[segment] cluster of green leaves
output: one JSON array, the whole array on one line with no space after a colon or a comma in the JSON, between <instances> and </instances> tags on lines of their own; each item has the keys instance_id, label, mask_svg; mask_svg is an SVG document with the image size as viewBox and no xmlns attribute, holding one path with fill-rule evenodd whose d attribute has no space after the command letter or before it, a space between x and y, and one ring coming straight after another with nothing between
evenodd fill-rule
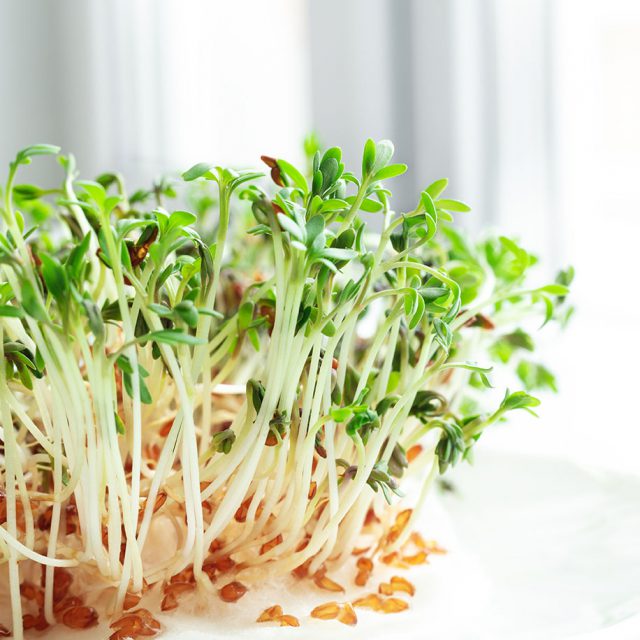
<instances>
[{"instance_id":1,"label":"cluster of green leaves","mask_svg":"<svg viewBox=\"0 0 640 640\"><path fill-rule=\"evenodd\" d=\"M487 354L513 369L527 390L556 389L554 377L545 367L521 356L534 350L533 338L521 328L495 329L501 314L543 308L544 322L569 318L565 300L574 272L563 271L554 283L535 289L526 288L525 277L537 260L511 238L501 237L473 244L453 228L454 215L470 211L464 202L444 196L448 180L436 180L422 191L414 210L394 215L386 182L406 172L406 165L392 162L394 150L390 141L366 141L359 176L346 170L338 146L321 152L316 139L310 138L304 144L310 158L305 172L285 160L262 156L277 190L266 186L257 172L239 172L205 163L196 164L182 174L183 182L194 184L192 202L202 218L218 207L218 224L202 236L203 221L187 210L166 211L161 204L178 196L178 182L165 179L129 195L119 174L103 174L94 181L76 180L73 158L59 158L66 175L61 189L44 189L30 184L12 185L16 170L37 155L58 154L58 148L40 144L21 151L11 165L3 216L8 228L0 236L0 263L15 271L19 285L0 282L0 317L18 319L28 331L28 318L65 336L90 335L94 348L103 348L130 397L137 388L142 403L153 402L146 380L149 371L130 357L129 348L150 345L153 358L162 358L161 344L191 355L226 328L232 337L223 343L228 357L241 355L245 340L258 353L269 340L278 301L287 301L287 292L276 289L277 270L281 260L301 292L295 310L295 334L309 339L304 346L310 351L315 337L331 338L345 334L347 317L364 318L373 299L385 301L383 321L397 328L397 342L386 346L394 358L384 368L376 358L362 381L360 372L369 345L353 354L340 379L333 377L331 418L351 438L367 446L399 399L424 372L416 370L425 350L433 352L427 362L440 377L450 368L462 370L481 387L490 387L489 368L455 360L472 332L494 333ZM512 409L531 409L538 401L524 392L508 394L495 412L465 412L453 406L445 390L418 389L406 415L425 430L440 429L437 451L441 472L466 457L484 428ZM32 376L42 377L45 365L22 344L7 342L5 349L6 376L29 387ZM388 495L407 466L402 443L394 440L390 458L380 452L368 484ZM26 229L23 216L11 206L47 202L67 231L55 246L36 226ZM248 203L255 223L245 234L227 240L232 204ZM269 418L270 432L279 445L299 413L294 407L277 410ZM265 276L256 282L233 262L242 259L244 244L254 242L258 248L250 254ZM266 393L263 384L253 379L247 383L247 400L257 416ZM236 436L229 429L214 435L209 451L228 454ZM379 214L385 223L377 248L369 236L370 217ZM126 330L125 316L134 322L126 341L113 349L114 328ZM233 257L222 272L226 247L231 245ZM99 286L108 278L115 288L105 293ZM20 249L20 245L29 246L32 264ZM486 283L494 283L487 299Z\"/></svg>"}]
</instances>

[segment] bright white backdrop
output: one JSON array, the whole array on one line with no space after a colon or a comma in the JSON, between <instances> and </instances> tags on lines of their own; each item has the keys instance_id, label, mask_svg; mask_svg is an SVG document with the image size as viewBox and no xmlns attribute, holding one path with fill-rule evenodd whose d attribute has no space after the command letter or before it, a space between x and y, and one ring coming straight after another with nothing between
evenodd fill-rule
<instances>
[{"instance_id":1,"label":"bright white backdrop","mask_svg":"<svg viewBox=\"0 0 640 640\"><path fill-rule=\"evenodd\" d=\"M75 153L82 171L89 176L115 167L129 177L136 186L142 186L162 172L180 170L203 160L246 166L258 163L261 154L300 158L302 137L310 129L308 34L306 3L295 0L243 0L228 2L161 0L57 0L53 2L0 0L0 165L5 166L18 148L36 142L56 143Z\"/></svg>"}]
</instances>

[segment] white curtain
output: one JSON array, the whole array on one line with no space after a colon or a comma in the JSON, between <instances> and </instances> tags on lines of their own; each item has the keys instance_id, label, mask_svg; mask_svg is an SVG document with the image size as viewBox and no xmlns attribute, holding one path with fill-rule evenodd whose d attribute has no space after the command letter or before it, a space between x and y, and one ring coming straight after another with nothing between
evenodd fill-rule
<instances>
[{"instance_id":1,"label":"white curtain","mask_svg":"<svg viewBox=\"0 0 640 640\"><path fill-rule=\"evenodd\" d=\"M205 0L61 0L53 1L0 2L0 76L1 80L0 121L0 163L5 166L17 148L36 142L56 143L75 153L82 171L89 176L113 168L124 172L137 187L164 171L181 170L202 159L243 166L259 164L260 153L300 159L303 138L309 128L309 89L308 26L306 5L296 0L213 2Z\"/></svg>"}]
</instances>

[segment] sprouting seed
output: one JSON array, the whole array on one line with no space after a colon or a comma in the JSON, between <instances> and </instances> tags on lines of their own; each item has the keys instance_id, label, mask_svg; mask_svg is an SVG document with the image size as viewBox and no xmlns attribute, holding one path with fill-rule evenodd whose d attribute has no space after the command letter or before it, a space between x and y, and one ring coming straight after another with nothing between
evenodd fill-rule
<instances>
[{"instance_id":1,"label":"sprouting seed","mask_svg":"<svg viewBox=\"0 0 640 640\"><path fill-rule=\"evenodd\" d=\"M70 628L77 629L86 629L98 625L98 614L96 610L91 607L83 606L77 606L66 610L62 617L63 624Z\"/></svg>"},{"instance_id":2,"label":"sprouting seed","mask_svg":"<svg viewBox=\"0 0 640 640\"><path fill-rule=\"evenodd\" d=\"M337 619L344 624L349 626L353 626L357 624L357 616L353 607L349 602L342 604Z\"/></svg>"},{"instance_id":3,"label":"sprouting seed","mask_svg":"<svg viewBox=\"0 0 640 640\"><path fill-rule=\"evenodd\" d=\"M337 618L340 612L340 605L336 602L329 602L324 604L316 606L311 612L311 617L324 620L334 619Z\"/></svg>"},{"instance_id":4,"label":"sprouting seed","mask_svg":"<svg viewBox=\"0 0 640 640\"><path fill-rule=\"evenodd\" d=\"M273 621L277 619L283 615L283 611L281 605L275 605L266 609L265 609L257 619L257 622L268 622Z\"/></svg>"},{"instance_id":5,"label":"sprouting seed","mask_svg":"<svg viewBox=\"0 0 640 640\"><path fill-rule=\"evenodd\" d=\"M224 586L219 590L219 594L222 600L229 603L237 602L241 598L247 593L247 587L237 581L233 581Z\"/></svg>"},{"instance_id":6,"label":"sprouting seed","mask_svg":"<svg viewBox=\"0 0 640 640\"><path fill-rule=\"evenodd\" d=\"M299 620L294 616L289 614L285 614L278 617L277 620L281 626L298 627L300 626Z\"/></svg>"}]
</instances>

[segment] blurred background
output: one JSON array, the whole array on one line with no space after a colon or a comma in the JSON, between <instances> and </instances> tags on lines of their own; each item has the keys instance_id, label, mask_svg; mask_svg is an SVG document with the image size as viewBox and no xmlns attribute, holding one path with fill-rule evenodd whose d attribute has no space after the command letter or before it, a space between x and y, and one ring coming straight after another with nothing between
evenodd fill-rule
<instances>
[{"instance_id":1,"label":"blurred background","mask_svg":"<svg viewBox=\"0 0 640 640\"><path fill-rule=\"evenodd\" d=\"M539 422L525 416L486 435L486 446L566 455L591 463L638 471L640 424L636 404L640 378L640 300L637 283L637 244L640 231L637 191L640 174L640 2L633 0L240 0L229 2L162 0L74 1L0 0L0 164L5 167L17 149L35 142L55 143L74 153L85 177L116 168L126 175L132 189L148 185L158 174L179 171L202 159L244 167L257 165L260 153L301 161L303 136L314 129L324 144L342 146L349 164L358 168L365 138L391 138L396 144L396 158L411 168L394 186L397 209L413 208L417 193L434 179L449 176L452 194L474 206L463 222L476 235L496 229L515 237L541 257L548 275L571 263L577 270L572 296L577 310L569 329L541 337L544 360L556 372L560 394L546 395ZM35 180L58 180L44 165L35 168Z\"/></svg>"}]
</instances>

